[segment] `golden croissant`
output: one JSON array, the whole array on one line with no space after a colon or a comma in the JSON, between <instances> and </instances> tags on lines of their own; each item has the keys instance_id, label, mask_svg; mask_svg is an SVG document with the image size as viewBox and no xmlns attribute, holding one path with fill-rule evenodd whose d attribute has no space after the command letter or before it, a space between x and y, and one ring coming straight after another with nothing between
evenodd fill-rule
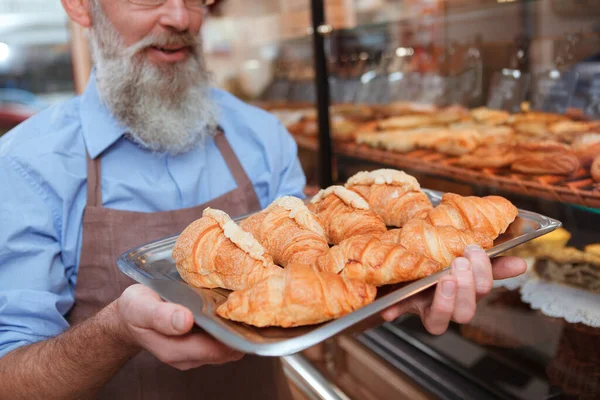
<instances>
[{"instance_id":1,"label":"golden croissant","mask_svg":"<svg viewBox=\"0 0 600 400\"><path fill-rule=\"evenodd\" d=\"M498 196L476 197L463 197L456 194L448 193L443 196L441 203L436 207L424 215L423 219L433 225L440 226L449 225L461 230L466 230L479 231L484 233L493 240L506 231L509 225L514 221L518 214L518 210L511 202L504 198Z\"/></svg>"},{"instance_id":2,"label":"golden croissant","mask_svg":"<svg viewBox=\"0 0 600 400\"><path fill-rule=\"evenodd\" d=\"M320 218L325 229L325 233L329 244L337 244L350 237L363 234L383 234L387 229L383 219L370 209L369 205L360 195L347 189L342 186L332 186L332 187L322 190L312 199L312 204L309 205L309 209Z\"/></svg>"},{"instance_id":3,"label":"golden croissant","mask_svg":"<svg viewBox=\"0 0 600 400\"><path fill-rule=\"evenodd\" d=\"M435 226L424 220L415 219L408 222L402 229L396 230L392 230L381 236L381 241L385 243L390 243L395 242L410 251L422 254L426 257L439 263L444 267L449 266L455 258L463 255L465 249L468 245L475 244L480 246L485 249L490 249L493 245L493 240L484 233L476 231L464 230L460 230L452 226Z\"/></svg>"},{"instance_id":4,"label":"golden croissant","mask_svg":"<svg viewBox=\"0 0 600 400\"><path fill-rule=\"evenodd\" d=\"M381 169L369 172L359 172L348 180L346 187L362 196L369 204L372 210L382 218L387 226L401 227L409 220L422 214L434 208L426 194L420 190L420 186L416 179L402 171L387 169Z\"/></svg>"},{"instance_id":5,"label":"golden croissant","mask_svg":"<svg viewBox=\"0 0 600 400\"><path fill-rule=\"evenodd\" d=\"M283 274L283 269L275 265L271 257L249 232L245 232L222 211L208 208L203 211L203 217L190 224L177 239L172 255L181 278L186 282L196 287L214 288L218 287L233 290L239 290L244 289L272 275L279 275Z\"/></svg>"},{"instance_id":6,"label":"golden croissant","mask_svg":"<svg viewBox=\"0 0 600 400\"><path fill-rule=\"evenodd\" d=\"M374 235L360 235L344 240L338 245L333 247L326 253L318 258L316 264L318 270L337 273L348 278L359 279L376 286L391 284L419 279L435 273L441 269L441 265L419 253L407 250L406 248L391 241L387 242Z\"/></svg>"},{"instance_id":7,"label":"golden croissant","mask_svg":"<svg viewBox=\"0 0 600 400\"><path fill-rule=\"evenodd\" d=\"M309 266L300 264L291 264L280 274L274 275L245 290L231 293L226 302L217 309L217 314L224 318L260 327L272 326L291 327L316 324L340 317L368 304L374 300L376 293L376 288L362 281L349 279L336 274L318 272Z\"/></svg>"},{"instance_id":8,"label":"golden croissant","mask_svg":"<svg viewBox=\"0 0 600 400\"><path fill-rule=\"evenodd\" d=\"M241 222L240 226L245 230L253 234L256 239L261 243L272 257L275 263L284 267L292 263L311 264L320 255L329 249L322 224L315 215L310 212L301 199L287 196L278 199L263 211L253 215Z\"/></svg>"}]
</instances>

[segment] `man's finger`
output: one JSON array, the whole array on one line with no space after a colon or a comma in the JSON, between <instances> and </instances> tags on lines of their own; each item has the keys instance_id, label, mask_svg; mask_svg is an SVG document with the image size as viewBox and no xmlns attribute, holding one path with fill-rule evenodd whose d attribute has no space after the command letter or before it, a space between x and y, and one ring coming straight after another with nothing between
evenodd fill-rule
<instances>
[{"instance_id":1,"label":"man's finger","mask_svg":"<svg viewBox=\"0 0 600 400\"><path fill-rule=\"evenodd\" d=\"M490 258L483 249L476 245L466 247L465 256L470 262L475 284L476 293L478 297L487 295L491 291L493 284L493 275Z\"/></svg>"},{"instance_id":2,"label":"man's finger","mask_svg":"<svg viewBox=\"0 0 600 400\"><path fill-rule=\"evenodd\" d=\"M455 276L448 275L441 278L437 285L432 304L425 311L421 318L424 326L430 334L439 335L444 333L447 329L455 307L455 302L458 285Z\"/></svg>"},{"instance_id":3,"label":"man's finger","mask_svg":"<svg viewBox=\"0 0 600 400\"><path fill-rule=\"evenodd\" d=\"M492 260L492 266L493 276L495 280L500 280L515 277L520 275L526 272L527 268L527 264L523 259L516 257L499 257Z\"/></svg>"},{"instance_id":4,"label":"man's finger","mask_svg":"<svg viewBox=\"0 0 600 400\"><path fill-rule=\"evenodd\" d=\"M147 349L157 356L163 362L179 368L189 367L192 365L219 364L239 360L243 354L228 347L207 334L203 333L197 333L176 337L171 337L160 335L159 333L151 331L147 333L146 340L149 345Z\"/></svg>"},{"instance_id":5,"label":"man's finger","mask_svg":"<svg viewBox=\"0 0 600 400\"><path fill-rule=\"evenodd\" d=\"M469 260L460 256L454 260L452 264L452 274L456 277L458 287L453 315L452 317L454 321L463 324L471 321L476 311L476 296L474 278L473 272Z\"/></svg>"},{"instance_id":6,"label":"man's finger","mask_svg":"<svg viewBox=\"0 0 600 400\"><path fill-rule=\"evenodd\" d=\"M190 331L194 323L191 311L184 307L173 303L164 302L158 295L148 288L142 285L133 285L124 292L122 296L123 306L122 315L126 322L134 328L154 330L164 335L182 335Z\"/></svg>"}]
</instances>

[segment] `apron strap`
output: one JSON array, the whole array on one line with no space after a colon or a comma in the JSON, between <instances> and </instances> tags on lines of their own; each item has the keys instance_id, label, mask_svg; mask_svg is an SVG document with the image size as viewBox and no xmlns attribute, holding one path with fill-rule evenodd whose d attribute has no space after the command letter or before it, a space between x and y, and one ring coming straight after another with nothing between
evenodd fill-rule
<instances>
[{"instance_id":1,"label":"apron strap","mask_svg":"<svg viewBox=\"0 0 600 400\"><path fill-rule=\"evenodd\" d=\"M223 157L239 189L246 192L250 208L249 210L258 211L262 208L251 181L244 169L238 158L231 147L223 131L222 127L218 126L217 128L218 132L214 138L215 142Z\"/></svg>"},{"instance_id":2,"label":"apron strap","mask_svg":"<svg viewBox=\"0 0 600 400\"><path fill-rule=\"evenodd\" d=\"M102 207L101 175L100 157L93 159L90 157L88 152L86 150L87 168L87 206L94 207Z\"/></svg>"}]
</instances>

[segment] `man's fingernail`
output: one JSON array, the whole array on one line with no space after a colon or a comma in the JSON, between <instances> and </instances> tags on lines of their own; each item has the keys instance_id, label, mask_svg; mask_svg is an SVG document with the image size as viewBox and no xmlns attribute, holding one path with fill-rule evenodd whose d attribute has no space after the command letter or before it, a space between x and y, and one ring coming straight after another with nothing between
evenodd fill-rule
<instances>
[{"instance_id":1,"label":"man's fingernail","mask_svg":"<svg viewBox=\"0 0 600 400\"><path fill-rule=\"evenodd\" d=\"M472 252L478 252L476 251L482 252L483 250L480 246L473 244L471 244L465 248L465 251Z\"/></svg>"},{"instance_id":2,"label":"man's fingernail","mask_svg":"<svg viewBox=\"0 0 600 400\"><path fill-rule=\"evenodd\" d=\"M466 271L468 270L470 266L470 262L467 259L463 258L458 258L456 259L455 259L454 263L456 270L461 271Z\"/></svg>"},{"instance_id":3,"label":"man's fingernail","mask_svg":"<svg viewBox=\"0 0 600 400\"><path fill-rule=\"evenodd\" d=\"M185 316L183 311L177 311L173 314L172 319L172 325L175 330L179 331L183 331L185 328Z\"/></svg>"},{"instance_id":4,"label":"man's fingernail","mask_svg":"<svg viewBox=\"0 0 600 400\"><path fill-rule=\"evenodd\" d=\"M456 283L453 281L446 281L442 283L442 292L444 296L450 298L454 296L456 291Z\"/></svg>"}]
</instances>

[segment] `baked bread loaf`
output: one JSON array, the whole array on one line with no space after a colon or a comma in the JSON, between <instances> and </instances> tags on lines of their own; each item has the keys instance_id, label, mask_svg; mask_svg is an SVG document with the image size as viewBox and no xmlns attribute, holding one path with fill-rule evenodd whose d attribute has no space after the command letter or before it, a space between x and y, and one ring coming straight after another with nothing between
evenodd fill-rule
<instances>
[{"instance_id":1,"label":"baked bread loaf","mask_svg":"<svg viewBox=\"0 0 600 400\"><path fill-rule=\"evenodd\" d=\"M471 196L465 197L451 193L446 193L442 198L441 203L423 216L424 220L435 226L451 226L462 231L468 230L481 232L494 241L500 234L504 233L510 224L514 221L518 214L518 209L508 200L502 197L498 196L477 197Z\"/></svg>"},{"instance_id":2,"label":"baked bread loaf","mask_svg":"<svg viewBox=\"0 0 600 400\"><path fill-rule=\"evenodd\" d=\"M401 227L409 220L433 208L427 195L421 191L418 181L413 177L401 171L389 169L380 169L369 172L360 172L351 177L346 184L347 188L359 194L366 200L373 211L381 217L387 226Z\"/></svg>"},{"instance_id":3,"label":"baked bread loaf","mask_svg":"<svg viewBox=\"0 0 600 400\"><path fill-rule=\"evenodd\" d=\"M345 240L338 245L333 247L326 253L318 258L316 264L317 270L336 273L349 278L361 280L376 286L391 284L419 279L441 270L441 265L420 253L408 250L402 246L395 243L391 240L384 241L375 235L358 235Z\"/></svg>"},{"instance_id":4,"label":"baked bread loaf","mask_svg":"<svg viewBox=\"0 0 600 400\"><path fill-rule=\"evenodd\" d=\"M275 326L288 327L317 324L343 316L372 302L376 294L376 288L362 281L349 279L336 274L319 272L307 265L291 264L280 274L272 276L247 289L231 293L226 301L217 310L217 314L221 317L259 327Z\"/></svg>"},{"instance_id":5,"label":"baked bread loaf","mask_svg":"<svg viewBox=\"0 0 600 400\"><path fill-rule=\"evenodd\" d=\"M182 279L193 286L208 288L222 288L232 290L239 290L247 288L260 281L272 275L281 275L283 270L274 264L271 257L254 237L249 233L244 231L223 211L207 208L201 218L191 223L179 236L174 247L172 256L176 263L176 267Z\"/></svg>"},{"instance_id":6,"label":"baked bread loaf","mask_svg":"<svg viewBox=\"0 0 600 400\"><path fill-rule=\"evenodd\" d=\"M592 177L596 182L600 183L600 155L598 155L595 159L591 166L591 169L590 169Z\"/></svg>"},{"instance_id":7,"label":"baked bread loaf","mask_svg":"<svg viewBox=\"0 0 600 400\"><path fill-rule=\"evenodd\" d=\"M240 223L241 228L251 233L273 258L275 263L284 267L293 263L311 264L320 255L329 250L323 226L318 218L312 214L302 200L295 197L285 196L276 200L264 210L251 216Z\"/></svg>"},{"instance_id":8,"label":"baked bread loaf","mask_svg":"<svg viewBox=\"0 0 600 400\"><path fill-rule=\"evenodd\" d=\"M311 201L309 208L322 221L327 239L329 244L335 245L348 238L353 236L365 234L379 234L384 233L387 229L383 219L372 210L367 202L360 195L341 186L333 186L326 189L321 190Z\"/></svg>"}]
</instances>

